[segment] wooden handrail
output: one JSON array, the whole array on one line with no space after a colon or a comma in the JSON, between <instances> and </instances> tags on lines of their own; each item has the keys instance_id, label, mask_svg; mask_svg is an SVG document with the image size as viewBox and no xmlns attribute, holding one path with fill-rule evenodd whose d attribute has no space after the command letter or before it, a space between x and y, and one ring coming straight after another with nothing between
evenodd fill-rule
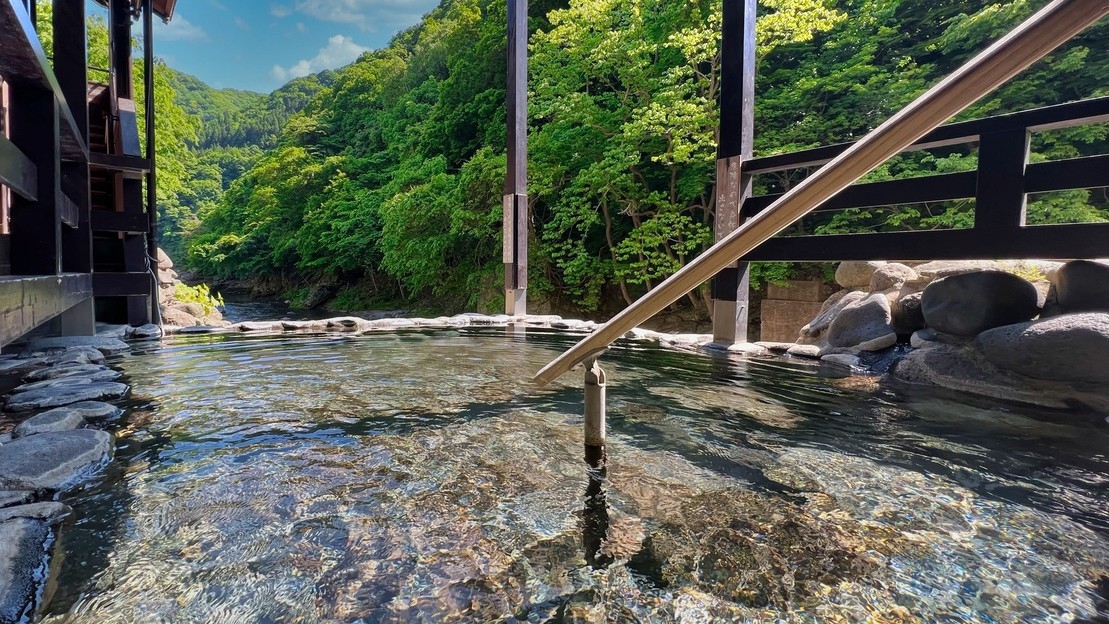
<instances>
[{"instance_id":1,"label":"wooden handrail","mask_svg":"<svg viewBox=\"0 0 1109 624\"><path fill-rule=\"evenodd\" d=\"M926 92L788 192L762 213L749 220L613 318L536 373L534 380L544 385L566 373L578 363L597 356L613 342L815 208L828 199L909 146L953 116L1109 13L1109 0L1055 0Z\"/></svg>"}]
</instances>

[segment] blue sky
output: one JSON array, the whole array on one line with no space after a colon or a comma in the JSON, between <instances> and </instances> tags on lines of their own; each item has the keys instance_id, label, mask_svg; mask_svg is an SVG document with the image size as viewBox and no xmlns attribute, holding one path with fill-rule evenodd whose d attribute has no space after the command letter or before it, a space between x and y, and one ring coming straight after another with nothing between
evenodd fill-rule
<instances>
[{"instance_id":1,"label":"blue sky","mask_svg":"<svg viewBox=\"0 0 1109 624\"><path fill-rule=\"evenodd\" d=\"M364 51L383 47L396 32L413 25L438 4L438 0L178 0L175 17L167 26L158 22L155 29L155 53L174 68L196 76L216 88L229 87L269 92L293 78L349 64Z\"/></svg>"}]
</instances>

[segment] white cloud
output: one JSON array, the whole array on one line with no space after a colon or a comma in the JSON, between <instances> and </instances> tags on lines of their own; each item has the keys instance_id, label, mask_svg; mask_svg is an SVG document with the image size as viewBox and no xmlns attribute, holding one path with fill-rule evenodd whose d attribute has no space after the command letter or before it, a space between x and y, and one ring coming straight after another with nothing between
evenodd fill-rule
<instances>
[{"instance_id":1,"label":"white cloud","mask_svg":"<svg viewBox=\"0 0 1109 624\"><path fill-rule=\"evenodd\" d=\"M333 69L350 63L369 49L356 44L350 37L342 35L335 35L328 40L328 45L321 49L317 55L311 59L303 59L288 68L275 65L271 72L274 77L282 82L286 82L294 78L305 76L327 69Z\"/></svg>"},{"instance_id":2,"label":"white cloud","mask_svg":"<svg viewBox=\"0 0 1109 624\"><path fill-rule=\"evenodd\" d=\"M236 25L242 30L245 31L250 32L252 29L249 23L245 20L239 17L236 17L232 19Z\"/></svg>"},{"instance_id":3,"label":"white cloud","mask_svg":"<svg viewBox=\"0 0 1109 624\"><path fill-rule=\"evenodd\" d=\"M275 17L281 18L292 14L293 10L287 6L283 5L271 5L270 10L271 15Z\"/></svg>"},{"instance_id":4,"label":"white cloud","mask_svg":"<svg viewBox=\"0 0 1109 624\"><path fill-rule=\"evenodd\" d=\"M296 30L301 33L306 32L307 28L303 22L297 22L296 25Z\"/></svg>"},{"instance_id":5,"label":"white cloud","mask_svg":"<svg viewBox=\"0 0 1109 624\"><path fill-rule=\"evenodd\" d=\"M202 28L191 23L180 14L176 14L173 18L167 25L159 21L156 27L158 31L155 35L155 40L159 39L175 41L209 41L209 36Z\"/></svg>"},{"instance_id":6,"label":"white cloud","mask_svg":"<svg viewBox=\"0 0 1109 624\"><path fill-rule=\"evenodd\" d=\"M391 30L400 25L408 25L418 22L420 17L435 6L435 0L296 0L294 5L297 12L324 21L352 24L366 31L383 30Z\"/></svg>"}]
</instances>

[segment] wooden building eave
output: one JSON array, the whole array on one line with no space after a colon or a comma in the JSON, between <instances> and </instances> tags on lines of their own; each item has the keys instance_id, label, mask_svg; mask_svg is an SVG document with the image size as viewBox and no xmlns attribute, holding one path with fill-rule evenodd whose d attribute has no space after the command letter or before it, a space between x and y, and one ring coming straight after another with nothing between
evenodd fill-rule
<instances>
[{"instance_id":1,"label":"wooden building eave","mask_svg":"<svg viewBox=\"0 0 1109 624\"><path fill-rule=\"evenodd\" d=\"M0 0L0 33L5 33L0 39L0 76L15 87L29 87L51 91L58 102L61 148L63 160L86 162L88 150L76 123L57 79L48 61L26 9L19 0Z\"/></svg>"},{"instance_id":2,"label":"wooden building eave","mask_svg":"<svg viewBox=\"0 0 1109 624\"><path fill-rule=\"evenodd\" d=\"M164 21L169 22L172 18L174 13L177 0L153 0L153 7L154 14ZM133 14L138 15L141 10L142 0L131 0ZM95 0L97 3L106 8L108 5L108 0Z\"/></svg>"}]
</instances>

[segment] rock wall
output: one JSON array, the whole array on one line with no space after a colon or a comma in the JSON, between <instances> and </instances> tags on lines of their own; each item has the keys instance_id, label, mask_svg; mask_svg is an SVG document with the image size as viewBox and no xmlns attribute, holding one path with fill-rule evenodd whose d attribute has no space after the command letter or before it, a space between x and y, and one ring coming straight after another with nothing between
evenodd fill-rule
<instances>
[{"instance_id":1,"label":"rock wall","mask_svg":"<svg viewBox=\"0 0 1109 624\"><path fill-rule=\"evenodd\" d=\"M840 263L835 278L842 289L826 300L819 315L803 327L790 354L859 366L859 356L907 343L912 349L889 370L894 378L911 383L927 383L999 398L1054 407L1067 407L1076 403L1109 409L1109 260L1074 260L1065 263L1039 260L987 261L939 261L917 264L876 261Z\"/></svg>"},{"instance_id":2,"label":"rock wall","mask_svg":"<svg viewBox=\"0 0 1109 624\"><path fill-rule=\"evenodd\" d=\"M174 264L172 260L160 247L157 252L160 307L163 324L176 327L205 326L226 326L231 324L223 320L222 315L218 309L207 309L199 303L177 300L176 293L178 284L183 284L174 268Z\"/></svg>"}]
</instances>

